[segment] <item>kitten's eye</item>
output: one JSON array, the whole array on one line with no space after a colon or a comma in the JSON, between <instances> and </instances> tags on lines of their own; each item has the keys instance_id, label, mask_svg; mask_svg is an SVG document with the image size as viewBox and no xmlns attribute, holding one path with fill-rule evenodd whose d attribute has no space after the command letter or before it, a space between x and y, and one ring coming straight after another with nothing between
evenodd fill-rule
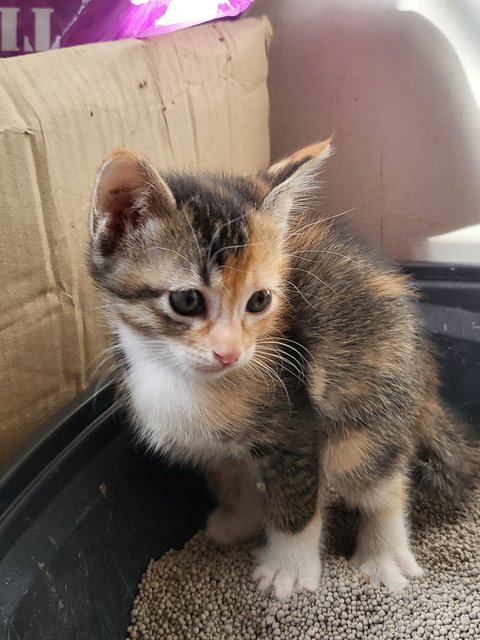
<instances>
[{"instance_id":1,"label":"kitten's eye","mask_svg":"<svg viewBox=\"0 0 480 640\"><path fill-rule=\"evenodd\" d=\"M258 313L264 310L270 304L272 297L271 293L268 290L264 289L256 292L251 296L247 303L246 308L248 312L254 313Z\"/></svg>"},{"instance_id":2,"label":"kitten's eye","mask_svg":"<svg viewBox=\"0 0 480 640\"><path fill-rule=\"evenodd\" d=\"M198 291L194 289L188 289L184 290L180 290L171 292L169 298L170 305L175 312L181 315L191 316L198 315L204 311L204 300L202 294Z\"/></svg>"}]
</instances>

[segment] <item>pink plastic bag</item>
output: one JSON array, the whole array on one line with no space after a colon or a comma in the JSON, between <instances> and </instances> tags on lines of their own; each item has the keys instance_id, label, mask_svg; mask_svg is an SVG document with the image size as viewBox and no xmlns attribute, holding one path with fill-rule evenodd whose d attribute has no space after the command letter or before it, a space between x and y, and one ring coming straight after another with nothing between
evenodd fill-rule
<instances>
[{"instance_id":1,"label":"pink plastic bag","mask_svg":"<svg viewBox=\"0 0 480 640\"><path fill-rule=\"evenodd\" d=\"M37 51L88 43L133 37L138 38L162 34L219 18L237 16L250 6L253 0L232 0L221 2L217 0L0 0L0 56L7 57Z\"/></svg>"}]
</instances>

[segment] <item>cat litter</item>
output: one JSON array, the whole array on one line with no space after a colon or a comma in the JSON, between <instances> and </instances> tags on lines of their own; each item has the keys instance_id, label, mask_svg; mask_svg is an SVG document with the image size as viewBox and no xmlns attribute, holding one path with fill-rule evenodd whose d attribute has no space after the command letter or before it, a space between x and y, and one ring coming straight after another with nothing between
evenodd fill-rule
<instances>
[{"instance_id":1,"label":"cat litter","mask_svg":"<svg viewBox=\"0 0 480 640\"><path fill-rule=\"evenodd\" d=\"M133 606L128 636L129 640L236 640L289 639L355 640L361 638L372 640L428 640L432 639L461 640L480 637L480 488L467 505L459 505L454 514L442 506L426 504L420 496L414 496L412 512L412 542L414 551L425 572L422 578L413 580L403 592L395 594L371 586L348 565L345 554L352 552L355 517L334 500L329 510L324 553L324 569L322 585L316 593L295 595L289 602L281 603L257 591L251 580L251 544L221 549L199 532L179 551L168 551L159 561L151 561L139 584L139 591Z\"/></svg>"}]
</instances>

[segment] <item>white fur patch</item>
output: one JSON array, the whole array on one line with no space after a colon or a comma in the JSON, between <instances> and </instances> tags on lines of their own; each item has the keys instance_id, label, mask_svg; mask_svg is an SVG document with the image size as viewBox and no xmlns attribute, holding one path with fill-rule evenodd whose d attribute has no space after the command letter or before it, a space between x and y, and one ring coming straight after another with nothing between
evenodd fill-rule
<instances>
[{"instance_id":1,"label":"white fur patch","mask_svg":"<svg viewBox=\"0 0 480 640\"><path fill-rule=\"evenodd\" d=\"M367 579L370 583L376 586L385 585L390 591L401 591L408 583L408 577L418 577L422 575L422 571L409 547L408 532L403 501L399 501L389 490L399 484L399 478L394 478L364 493L362 499L356 500L361 510L361 518L356 550L351 562Z\"/></svg>"},{"instance_id":2,"label":"white fur patch","mask_svg":"<svg viewBox=\"0 0 480 640\"><path fill-rule=\"evenodd\" d=\"M199 463L228 455L240 458L244 452L243 448L228 440L222 440L222 432L224 425L211 412L213 390L208 383L194 377L187 378L162 359L141 336L137 334L120 321L115 328L130 366L126 375L126 383L130 394L130 402L137 419L139 432L153 449L162 451L177 459L186 459Z\"/></svg>"},{"instance_id":3,"label":"white fur patch","mask_svg":"<svg viewBox=\"0 0 480 640\"><path fill-rule=\"evenodd\" d=\"M315 591L319 586L321 577L320 542L322 527L321 518L317 516L302 532L296 535L275 531L269 532L267 545L255 552L257 565L253 572L252 577L258 584L258 588L262 591L271 591L280 600L287 600L294 592L309 591Z\"/></svg>"},{"instance_id":4,"label":"white fur patch","mask_svg":"<svg viewBox=\"0 0 480 640\"><path fill-rule=\"evenodd\" d=\"M409 548L408 539L404 518L401 512L379 515L362 518L356 552L351 560L351 564L361 572L373 586L385 585L390 591L398 592L404 589L408 583L407 577L419 577L423 573Z\"/></svg>"}]
</instances>

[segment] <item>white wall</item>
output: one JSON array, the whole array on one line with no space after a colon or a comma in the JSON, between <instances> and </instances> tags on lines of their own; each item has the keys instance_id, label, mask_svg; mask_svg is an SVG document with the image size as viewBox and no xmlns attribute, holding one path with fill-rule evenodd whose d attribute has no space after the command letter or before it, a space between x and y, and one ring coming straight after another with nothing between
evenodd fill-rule
<instances>
[{"instance_id":1,"label":"white wall","mask_svg":"<svg viewBox=\"0 0 480 640\"><path fill-rule=\"evenodd\" d=\"M273 25L274 35L270 55L270 82L272 157L278 157L334 131L336 152L326 172L324 214L335 214L354 207L350 219L368 238L383 246L391 257L406 259L441 259L457 261L480 261L480 226L450 240L448 233L480 222L480 0L256 0L249 15L267 13Z\"/></svg>"}]
</instances>

